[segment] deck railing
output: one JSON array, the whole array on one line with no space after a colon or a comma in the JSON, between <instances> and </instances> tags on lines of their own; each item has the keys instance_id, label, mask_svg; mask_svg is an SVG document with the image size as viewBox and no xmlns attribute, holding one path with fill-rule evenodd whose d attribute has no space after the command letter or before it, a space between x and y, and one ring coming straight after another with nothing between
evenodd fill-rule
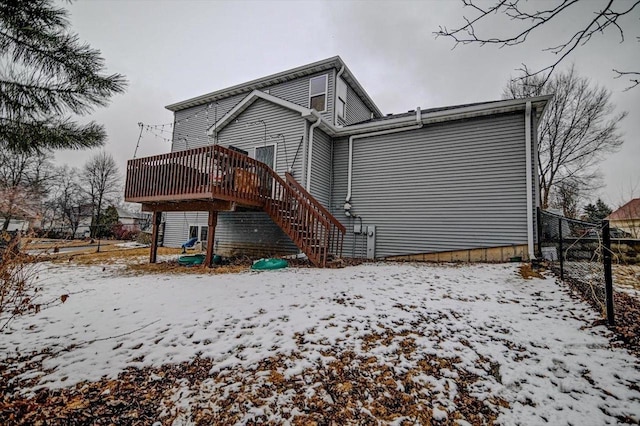
<instances>
[{"instance_id":1,"label":"deck railing","mask_svg":"<svg viewBox=\"0 0 640 426\"><path fill-rule=\"evenodd\" d=\"M270 179L264 164L241 153L216 145L131 160L127 163L127 174L125 190L125 200L131 202L151 202L214 198L241 202L253 205L263 205L265 197L269 196Z\"/></svg>"},{"instance_id":2,"label":"deck railing","mask_svg":"<svg viewBox=\"0 0 640 426\"><path fill-rule=\"evenodd\" d=\"M147 203L190 200L219 199L232 201L242 204L262 207L272 219L310 259L316 266L326 266L329 255L341 256L345 227L334 217L290 175L286 174L286 181L265 164L238 152L216 145L131 160L127 164L125 201Z\"/></svg>"}]
</instances>

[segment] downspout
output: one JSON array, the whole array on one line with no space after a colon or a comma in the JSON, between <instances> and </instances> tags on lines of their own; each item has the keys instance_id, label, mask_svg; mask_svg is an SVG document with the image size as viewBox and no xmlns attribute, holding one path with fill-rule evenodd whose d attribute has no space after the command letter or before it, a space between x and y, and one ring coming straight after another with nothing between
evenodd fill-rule
<instances>
[{"instance_id":1,"label":"downspout","mask_svg":"<svg viewBox=\"0 0 640 426\"><path fill-rule=\"evenodd\" d=\"M309 130L308 141L308 146L307 173L305 185L308 192L311 192L311 179L312 161L313 141L314 129L320 125L322 118L318 116L318 120L310 126Z\"/></svg>"},{"instance_id":2,"label":"downspout","mask_svg":"<svg viewBox=\"0 0 640 426\"><path fill-rule=\"evenodd\" d=\"M525 127L526 159L526 176L527 214L527 241L529 257L530 261L535 259L534 246L533 212L533 196L532 161L531 114L532 109L532 105L530 101L527 100L525 110Z\"/></svg>"},{"instance_id":3,"label":"downspout","mask_svg":"<svg viewBox=\"0 0 640 426\"><path fill-rule=\"evenodd\" d=\"M338 82L345 69L344 65L343 65L337 74L334 84L334 98L333 119L333 125L337 127L337 102L338 98L337 93Z\"/></svg>"},{"instance_id":4,"label":"downspout","mask_svg":"<svg viewBox=\"0 0 640 426\"><path fill-rule=\"evenodd\" d=\"M354 135L350 136L349 141L348 166L348 183L347 194L345 200L344 208L346 216L351 216L351 205L350 203L352 195L352 181L353 159L353 143L355 139L359 139L402 132L406 131L419 129L423 127L420 108L418 107L416 111L416 124L400 128L392 129L369 133Z\"/></svg>"}]
</instances>

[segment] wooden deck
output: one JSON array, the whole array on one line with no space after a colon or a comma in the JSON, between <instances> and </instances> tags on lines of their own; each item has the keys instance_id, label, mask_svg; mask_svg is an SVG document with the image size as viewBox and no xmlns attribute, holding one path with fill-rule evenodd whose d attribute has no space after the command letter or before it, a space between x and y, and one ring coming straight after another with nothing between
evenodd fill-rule
<instances>
[{"instance_id":1,"label":"wooden deck","mask_svg":"<svg viewBox=\"0 0 640 426\"><path fill-rule=\"evenodd\" d=\"M219 146L207 146L195 149L130 160L127 166L127 175L125 189L125 201L143 203L173 202L207 200L225 200L248 206L262 207L269 194L272 180L267 165L242 154Z\"/></svg>"},{"instance_id":2,"label":"wooden deck","mask_svg":"<svg viewBox=\"0 0 640 426\"><path fill-rule=\"evenodd\" d=\"M285 181L265 164L235 151L215 145L132 160L128 162L124 201L142 203L143 210L154 212L153 224L154 230L150 261L156 261L157 231L163 211L209 211L209 231L206 264L210 266L213 254L213 241L218 211L234 211L238 208L264 210L308 257L316 266L325 266L330 256L341 256L345 227L287 173Z\"/></svg>"}]
</instances>

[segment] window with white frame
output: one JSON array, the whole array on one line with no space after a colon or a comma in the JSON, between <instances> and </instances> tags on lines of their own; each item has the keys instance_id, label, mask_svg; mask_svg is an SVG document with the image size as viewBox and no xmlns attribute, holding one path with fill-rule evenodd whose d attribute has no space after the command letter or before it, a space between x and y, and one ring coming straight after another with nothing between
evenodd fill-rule
<instances>
[{"instance_id":1,"label":"window with white frame","mask_svg":"<svg viewBox=\"0 0 640 426\"><path fill-rule=\"evenodd\" d=\"M324 112L327 108L327 93L328 75L325 74L320 76L314 77L310 79L309 88L309 107L314 109L319 112Z\"/></svg>"},{"instance_id":2,"label":"window with white frame","mask_svg":"<svg viewBox=\"0 0 640 426\"><path fill-rule=\"evenodd\" d=\"M198 240L204 244L206 244L208 237L208 225L189 225L189 239L194 238L198 238Z\"/></svg>"},{"instance_id":3,"label":"window with white frame","mask_svg":"<svg viewBox=\"0 0 640 426\"><path fill-rule=\"evenodd\" d=\"M338 117L345 119L346 117L347 90L347 86L345 82L340 78L337 83L337 111Z\"/></svg>"}]
</instances>

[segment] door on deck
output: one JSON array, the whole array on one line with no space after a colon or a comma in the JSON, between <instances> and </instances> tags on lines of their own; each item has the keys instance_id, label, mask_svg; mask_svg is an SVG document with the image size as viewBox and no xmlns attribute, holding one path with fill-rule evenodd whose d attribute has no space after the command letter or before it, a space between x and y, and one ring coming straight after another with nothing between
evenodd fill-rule
<instances>
[{"instance_id":1,"label":"door on deck","mask_svg":"<svg viewBox=\"0 0 640 426\"><path fill-rule=\"evenodd\" d=\"M277 144L266 144L261 146L255 147L255 159L264 163L268 166L275 171L276 164L276 160ZM267 182L265 182L265 188L267 189L267 193L274 197L274 185L271 178L267 177Z\"/></svg>"}]
</instances>

